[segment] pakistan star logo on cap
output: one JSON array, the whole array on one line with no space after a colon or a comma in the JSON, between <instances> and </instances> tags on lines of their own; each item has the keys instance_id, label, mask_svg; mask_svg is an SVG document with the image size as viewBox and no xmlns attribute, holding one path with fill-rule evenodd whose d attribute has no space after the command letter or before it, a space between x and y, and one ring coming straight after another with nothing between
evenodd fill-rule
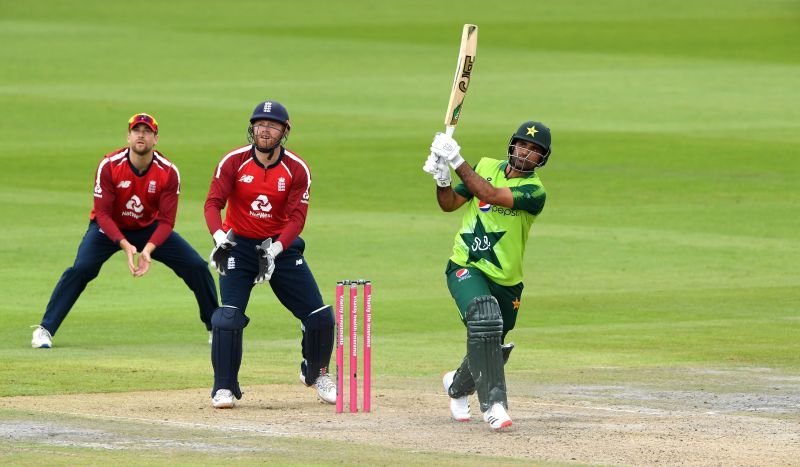
<instances>
[{"instance_id":1,"label":"pakistan star logo on cap","mask_svg":"<svg viewBox=\"0 0 800 467\"><path fill-rule=\"evenodd\" d=\"M527 128L527 135L530 135L535 137L535 134L539 131L535 129L535 126L530 126L532 127Z\"/></svg>"},{"instance_id":2,"label":"pakistan star logo on cap","mask_svg":"<svg viewBox=\"0 0 800 467\"><path fill-rule=\"evenodd\" d=\"M486 232L485 228L481 221L480 217L477 217L473 233L466 232L459 235L467 246L469 253L468 262L476 263L484 259L499 268L502 269L499 259L494 251L494 247L506 232L505 231L497 232Z\"/></svg>"}]
</instances>

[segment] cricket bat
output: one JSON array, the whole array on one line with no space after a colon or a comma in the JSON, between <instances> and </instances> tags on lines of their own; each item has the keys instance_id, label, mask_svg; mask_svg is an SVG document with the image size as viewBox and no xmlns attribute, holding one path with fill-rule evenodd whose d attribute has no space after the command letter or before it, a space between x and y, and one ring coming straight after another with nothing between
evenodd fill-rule
<instances>
[{"instance_id":1,"label":"cricket bat","mask_svg":"<svg viewBox=\"0 0 800 467\"><path fill-rule=\"evenodd\" d=\"M462 110L465 97L469 84L476 54L478 34L478 26L471 24L465 24L463 29L456 70L446 114L444 119L445 127L445 131L448 136L452 136L459 119Z\"/></svg>"}]
</instances>

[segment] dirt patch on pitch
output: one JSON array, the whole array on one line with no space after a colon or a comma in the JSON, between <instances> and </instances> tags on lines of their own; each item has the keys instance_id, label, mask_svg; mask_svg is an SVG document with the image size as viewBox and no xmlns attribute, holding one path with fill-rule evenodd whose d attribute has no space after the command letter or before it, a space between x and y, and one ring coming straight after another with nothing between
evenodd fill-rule
<instances>
[{"instance_id":1,"label":"dirt patch on pitch","mask_svg":"<svg viewBox=\"0 0 800 467\"><path fill-rule=\"evenodd\" d=\"M232 411L212 409L207 389L172 391L0 398L0 408L28 414L28 420L0 424L0 440L59 444L110 449L175 449L228 451L260 449L251 439L294 438L356 443L369 446L418 451L465 453L562 463L700 465L791 465L800 458L800 388L792 380L769 392L713 392L694 390L668 390L629 385L590 386L568 385L511 385L511 410L514 426L506 433L492 434L478 414L467 424L450 421L447 400L435 382L414 380L403 383L404 390L376 386L372 414L335 414L332 406L317 402L313 391L299 386L277 385L247 387L245 396ZM163 433L148 437L148 425L154 431L172 429L200 430L226 434L203 442L171 439ZM36 423L36 414L60 415L87 422L82 426L50 422ZM139 425L137 436L115 434L113 425ZM248 442L237 443L236 433L247 436ZM103 422L103 430L92 428L91 421Z\"/></svg>"}]
</instances>

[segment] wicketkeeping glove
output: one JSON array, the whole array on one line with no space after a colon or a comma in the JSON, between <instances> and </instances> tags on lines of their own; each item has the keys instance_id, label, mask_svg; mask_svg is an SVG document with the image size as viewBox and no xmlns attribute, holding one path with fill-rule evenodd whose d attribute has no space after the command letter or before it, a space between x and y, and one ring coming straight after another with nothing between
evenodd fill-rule
<instances>
[{"instance_id":1,"label":"wicketkeeping glove","mask_svg":"<svg viewBox=\"0 0 800 467\"><path fill-rule=\"evenodd\" d=\"M220 275L226 275L228 261L232 250L237 243L233 241L234 237L233 229L231 229L226 233L221 230L216 231L213 236L215 242L215 246L212 251L210 257L211 266L218 271Z\"/></svg>"},{"instance_id":2,"label":"wicketkeeping glove","mask_svg":"<svg viewBox=\"0 0 800 467\"><path fill-rule=\"evenodd\" d=\"M442 157L447 160L452 167L456 169L466 161L463 158L460 154L460 147L456 141L451 137L443 133L437 133L435 136L431 146L431 152Z\"/></svg>"},{"instance_id":3,"label":"wicketkeeping glove","mask_svg":"<svg viewBox=\"0 0 800 467\"><path fill-rule=\"evenodd\" d=\"M275 268L275 257L283 251L282 243L280 241L273 243L270 237L263 242L255 247L259 258L259 271L254 281L254 284L259 284L270 280Z\"/></svg>"}]
</instances>

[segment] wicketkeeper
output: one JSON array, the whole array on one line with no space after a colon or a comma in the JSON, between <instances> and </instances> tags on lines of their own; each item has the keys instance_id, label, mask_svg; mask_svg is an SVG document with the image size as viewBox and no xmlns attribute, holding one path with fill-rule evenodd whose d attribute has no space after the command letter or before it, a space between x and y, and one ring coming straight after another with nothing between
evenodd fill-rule
<instances>
[{"instance_id":1,"label":"wicketkeeper","mask_svg":"<svg viewBox=\"0 0 800 467\"><path fill-rule=\"evenodd\" d=\"M301 323L303 359L300 366L300 381L307 386L314 386L323 401L332 404L336 402L336 388L328 373L334 338L334 321L331 307L324 304L318 287L304 256L305 242L298 236L304 227L310 198L311 173L305 161L284 146L291 128L287 110L278 102L269 100L258 104L251 115L248 136L250 143L226 154L215 169L205 206L205 218L215 243L210 260L220 275L221 307L213 313L212 363L214 368L213 407L230 409L242 395L238 380L238 374L242 358L243 331L249 322L246 311L251 291L255 285L268 283L278 299ZM221 210L228 204L224 223L221 218Z\"/></svg>"},{"instance_id":2,"label":"wicketkeeper","mask_svg":"<svg viewBox=\"0 0 800 467\"><path fill-rule=\"evenodd\" d=\"M535 170L545 165L551 152L550 129L540 122L529 121L522 124L510 138L507 160L483 158L472 168L460 154L460 147L453 138L440 133L435 136L423 170L432 175L437 184L437 200L443 212L451 212L468 203L460 229L456 235L452 254L445 270L448 287L467 330L467 353L458 369L444 374L443 385L449 396L452 418L467 422L470 418L469 396L477 390L481 411L492 430L501 430L512 425L508 412L504 364L513 348L513 344L504 345L505 336L515 325L522 295L522 263L530 228L545 206L546 192ZM462 182L452 189L450 167L456 171Z\"/></svg>"}]
</instances>

